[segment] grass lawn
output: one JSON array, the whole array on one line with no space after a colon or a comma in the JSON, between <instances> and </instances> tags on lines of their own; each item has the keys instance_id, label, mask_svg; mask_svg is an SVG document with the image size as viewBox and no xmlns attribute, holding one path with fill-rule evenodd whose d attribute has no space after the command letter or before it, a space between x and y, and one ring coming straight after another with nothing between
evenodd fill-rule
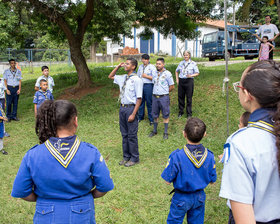
<instances>
[{"instance_id":1,"label":"grass lawn","mask_svg":"<svg viewBox=\"0 0 280 224\"><path fill-rule=\"evenodd\" d=\"M141 163L135 167L127 168L117 164L122 158L121 134L119 130L118 117L119 105L117 101L119 88L106 77L113 68L90 66L92 77L94 85L100 89L94 94L88 95L79 100L72 100L77 105L79 126L77 134L81 140L91 143L97 147L107 161L115 185L115 189L102 198L95 200L97 222L102 224L109 223L165 223L169 210L171 196L167 194L174 188L165 184L160 176L171 152L177 148L182 148L185 143L182 133L187 117L178 119L177 85L171 95L171 112L169 130L169 139L164 141L162 137L164 128L161 122L158 127L158 135L152 138L147 137L151 129L147 118L139 124L138 137ZM4 149L9 152L8 156L0 155L0 193L0 223L7 224L19 223L20 224L31 223L35 209L35 203L29 203L19 199L15 199L10 196L13 182L22 159L27 150L38 142L34 129L35 124L32 100L33 100L35 79L40 75L39 70L36 76L24 73L24 78L21 95L19 101L18 115L20 122L7 123L5 128L12 137L4 139ZM214 152L216 158L218 179L216 183L207 187L206 192L207 196L205 216L205 223L227 223L228 213L225 200L218 197L220 185L222 166L217 160L217 155L221 154L227 137L226 132L226 98L222 92L222 87L224 75L224 67L208 67L200 66L200 76L195 78L195 88L193 100L193 116L203 119L207 126L207 135L202 142L205 146ZM238 127L238 120L243 110L239 103L237 95L234 91L231 84L239 80L242 72L250 63L245 62L241 64L229 65L230 86L229 90L230 133L234 132ZM54 98L58 98L65 88L72 86L78 81L75 73L71 73L71 69L66 71L70 73L63 74L64 68L59 71L52 71L51 74L63 73L55 76ZM171 64L165 67L174 73L176 66Z\"/></svg>"}]
</instances>

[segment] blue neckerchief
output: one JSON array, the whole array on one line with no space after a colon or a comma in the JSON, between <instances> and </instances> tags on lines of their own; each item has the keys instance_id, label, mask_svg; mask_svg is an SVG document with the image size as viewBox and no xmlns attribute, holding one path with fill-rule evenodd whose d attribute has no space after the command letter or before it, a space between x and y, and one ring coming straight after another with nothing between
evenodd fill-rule
<instances>
[{"instance_id":1,"label":"blue neckerchief","mask_svg":"<svg viewBox=\"0 0 280 224\"><path fill-rule=\"evenodd\" d=\"M276 110L275 108L261 108L256 110L250 115L249 122L256 122L260 120L261 120L272 125L274 124L273 117Z\"/></svg>"},{"instance_id":2,"label":"blue neckerchief","mask_svg":"<svg viewBox=\"0 0 280 224\"><path fill-rule=\"evenodd\" d=\"M200 159L203 155L205 151L205 149L203 145L201 144L197 145L193 145L187 144L186 146L192 154L197 160L201 160Z\"/></svg>"},{"instance_id":3,"label":"blue neckerchief","mask_svg":"<svg viewBox=\"0 0 280 224\"><path fill-rule=\"evenodd\" d=\"M69 151L72 147L75 141L77 136L75 135L73 136L69 136L64 138L60 138L54 137L49 138L49 140L53 147L64 157L66 156Z\"/></svg>"}]
</instances>

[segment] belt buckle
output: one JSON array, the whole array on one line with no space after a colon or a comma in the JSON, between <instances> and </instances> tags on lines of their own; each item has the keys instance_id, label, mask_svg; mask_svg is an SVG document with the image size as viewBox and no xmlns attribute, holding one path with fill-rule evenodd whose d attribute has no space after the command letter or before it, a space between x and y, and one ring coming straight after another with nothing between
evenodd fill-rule
<instances>
[{"instance_id":1,"label":"belt buckle","mask_svg":"<svg viewBox=\"0 0 280 224\"><path fill-rule=\"evenodd\" d=\"M15 86L12 87L15 88Z\"/></svg>"},{"instance_id":2,"label":"belt buckle","mask_svg":"<svg viewBox=\"0 0 280 224\"><path fill-rule=\"evenodd\" d=\"M124 104L121 104L122 107L124 107Z\"/></svg>"},{"instance_id":3,"label":"belt buckle","mask_svg":"<svg viewBox=\"0 0 280 224\"><path fill-rule=\"evenodd\" d=\"M158 95L156 95L156 98L160 98L160 96Z\"/></svg>"}]
</instances>

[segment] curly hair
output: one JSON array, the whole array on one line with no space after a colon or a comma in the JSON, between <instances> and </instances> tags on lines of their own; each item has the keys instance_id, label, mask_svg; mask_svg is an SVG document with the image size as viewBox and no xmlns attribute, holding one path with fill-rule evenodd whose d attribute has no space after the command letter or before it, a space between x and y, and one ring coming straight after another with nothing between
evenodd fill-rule
<instances>
[{"instance_id":1,"label":"curly hair","mask_svg":"<svg viewBox=\"0 0 280 224\"><path fill-rule=\"evenodd\" d=\"M49 100L45 100L39 108L38 113L36 119L36 124L35 131L39 139L40 144L44 143L47 140L51 137L57 137L57 129L61 127L67 127L71 121L73 117L77 116L77 110L74 104L69 101L65 100L55 100L57 101Z\"/></svg>"}]
</instances>

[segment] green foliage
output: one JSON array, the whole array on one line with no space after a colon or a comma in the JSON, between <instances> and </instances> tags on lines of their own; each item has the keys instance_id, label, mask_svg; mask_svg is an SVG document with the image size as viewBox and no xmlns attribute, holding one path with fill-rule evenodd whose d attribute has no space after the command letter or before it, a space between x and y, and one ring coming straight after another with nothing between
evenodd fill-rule
<instances>
[{"instance_id":1,"label":"green foliage","mask_svg":"<svg viewBox=\"0 0 280 224\"><path fill-rule=\"evenodd\" d=\"M186 121L186 117L178 119L177 85L171 95L171 113L169 125L169 138L166 142L162 138L164 128L161 119L158 128L158 135L152 138L148 138L148 134L152 129L147 118L139 124L138 134L141 163L135 167L127 168L117 165L122 156L122 145L118 122L119 118L119 105L117 101L119 90L118 86L108 79L108 75L113 69L109 67L102 67L95 65L90 65L92 79L97 80L94 85L99 90L95 93L87 95L78 100L72 100L78 107L79 126L77 134L81 140L95 145L103 155L109 168L115 185L115 189L102 198L95 199L96 222L102 224L125 223L154 224L165 223L169 209L171 196L167 194L172 190L172 186L166 185L160 176L171 152L177 148L182 148L186 142L182 135L182 131ZM222 93L222 83L224 76L224 66L212 67L199 66L200 75L195 78L195 85L193 101L193 115L202 119L207 124L207 135L202 142L209 149L214 152L216 159L218 179L216 183L206 188L207 197L206 201L205 224L227 223L228 215L228 209L226 205L226 200L219 198L219 193L222 170L222 164L218 163L217 155L221 154L223 150L223 145L226 140L226 98ZM20 122L6 123L6 131L11 134L11 138L4 138L4 149L9 152L8 156L0 155L0 170L5 171L0 173L0 209L1 223L32 223L36 203L30 203L19 199L15 199L10 196L12 185L22 159L27 150L38 142L34 129L34 116L32 100L34 92L35 75L26 74L24 69L24 78L18 111ZM231 133L237 129L238 119L243 111L237 96L232 87L232 83L240 80L242 72L250 63L243 63L229 66L229 75L230 79L229 92L229 128ZM56 84L53 95L56 99L60 97L64 89L73 86L77 80L77 74L69 72L68 67L60 67L55 70L51 68L51 74L54 78ZM166 68L174 73L177 64L167 64ZM55 75L59 70L63 74ZM38 68L37 77L41 74Z\"/></svg>"}]
</instances>

